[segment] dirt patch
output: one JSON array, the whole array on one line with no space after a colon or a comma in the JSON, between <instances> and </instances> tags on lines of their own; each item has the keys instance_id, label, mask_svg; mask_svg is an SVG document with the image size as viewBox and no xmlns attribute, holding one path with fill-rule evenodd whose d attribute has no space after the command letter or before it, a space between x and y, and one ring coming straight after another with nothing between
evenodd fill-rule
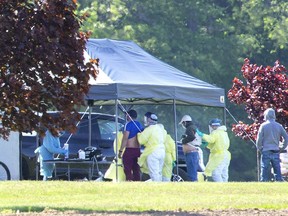
<instances>
[{"instance_id":1,"label":"dirt patch","mask_svg":"<svg viewBox=\"0 0 288 216\"><path fill-rule=\"evenodd\" d=\"M138 213L140 212L88 212L68 211L62 212L54 210L45 210L41 212L18 212L11 214L0 214L7 216L40 216L73 216L108 216L106 215L113 216L140 216L138 215L145 216L213 216L253 216L266 216L271 215L284 216L288 215L288 210L261 210L257 209L237 210L229 209L231 210L202 210L189 212L187 211L149 211Z\"/></svg>"}]
</instances>

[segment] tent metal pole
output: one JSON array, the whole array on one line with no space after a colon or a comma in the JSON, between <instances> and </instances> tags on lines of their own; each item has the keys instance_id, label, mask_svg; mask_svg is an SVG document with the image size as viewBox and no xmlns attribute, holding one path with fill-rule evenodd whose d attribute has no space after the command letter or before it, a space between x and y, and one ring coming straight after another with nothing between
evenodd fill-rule
<instances>
[{"instance_id":1,"label":"tent metal pole","mask_svg":"<svg viewBox=\"0 0 288 216\"><path fill-rule=\"evenodd\" d=\"M115 103L115 122L116 126L115 124L116 136L115 135L116 143L116 153L115 151L116 155L115 157L116 163L116 182L119 182L118 164L118 151L119 153L118 144L119 146L118 139L118 131L119 133L118 126L118 101L116 98Z\"/></svg>"},{"instance_id":2,"label":"tent metal pole","mask_svg":"<svg viewBox=\"0 0 288 216\"><path fill-rule=\"evenodd\" d=\"M38 182L39 178L40 164L39 162L38 164L38 159L39 155L37 155L36 166L36 170L35 168L36 174L36 179ZM39 134L37 131L36 136L36 147L37 149L40 145L40 141ZM37 124L39 130L40 126L38 123L38 126ZM38 117L39 116L39 112L37 112ZM22 141L21 144L22 145ZM20 147L22 148L22 146Z\"/></svg>"},{"instance_id":3,"label":"tent metal pole","mask_svg":"<svg viewBox=\"0 0 288 216\"><path fill-rule=\"evenodd\" d=\"M92 137L92 118L91 120L92 107L93 106L89 105L89 133L88 146L91 147Z\"/></svg>"},{"instance_id":4,"label":"tent metal pole","mask_svg":"<svg viewBox=\"0 0 288 216\"><path fill-rule=\"evenodd\" d=\"M176 120L177 122L176 115L176 101L177 100L173 99L173 103L174 119L174 134L175 134L174 138L175 142L176 158L176 173L178 177L179 172L178 171L178 152L177 139L178 141L177 134L177 124Z\"/></svg>"},{"instance_id":5,"label":"tent metal pole","mask_svg":"<svg viewBox=\"0 0 288 216\"><path fill-rule=\"evenodd\" d=\"M227 124L227 120L226 109L227 108L223 107L223 113L224 121L225 125L224 123L225 126Z\"/></svg>"},{"instance_id":6,"label":"tent metal pole","mask_svg":"<svg viewBox=\"0 0 288 216\"><path fill-rule=\"evenodd\" d=\"M39 175L38 177L40 168L40 163L38 163L38 159L37 157L36 164L36 170L35 168L36 174L36 179L38 182L39 179ZM37 132L36 137L36 147L37 149L40 145L39 146L40 137L39 139L39 135ZM39 155L36 156L39 157ZM22 146L21 147L22 149Z\"/></svg>"},{"instance_id":7,"label":"tent metal pole","mask_svg":"<svg viewBox=\"0 0 288 216\"><path fill-rule=\"evenodd\" d=\"M260 161L261 157L260 153L258 149L256 149L256 153L257 163L257 179L259 183L260 181L261 177L260 179L261 170L259 169L261 169L260 164L261 166Z\"/></svg>"}]
</instances>

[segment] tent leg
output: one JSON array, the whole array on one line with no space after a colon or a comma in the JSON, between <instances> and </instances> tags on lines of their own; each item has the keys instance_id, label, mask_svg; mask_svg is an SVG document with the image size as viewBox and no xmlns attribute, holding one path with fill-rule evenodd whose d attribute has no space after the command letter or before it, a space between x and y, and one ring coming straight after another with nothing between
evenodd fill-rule
<instances>
[{"instance_id":1,"label":"tent leg","mask_svg":"<svg viewBox=\"0 0 288 216\"><path fill-rule=\"evenodd\" d=\"M177 176L179 175L178 166L178 152L177 139L178 141L177 134L177 125L176 120L177 122L176 115L176 103L175 99L173 99L173 103L174 119L174 134L175 134L174 138L175 142L176 158L176 172Z\"/></svg>"},{"instance_id":2,"label":"tent leg","mask_svg":"<svg viewBox=\"0 0 288 216\"><path fill-rule=\"evenodd\" d=\"M116 153L115 151L116 155L115 157L116 163L116 182L119 182L118 166L118 145L119 145L117 137L118 131L118 101L116 98L115 103L115 122L116 126L115 124L116 135L115 140L116 138Z\"/></svg>"},{"instance_id":3,"label":"tent leg","mask_svg":"<svg viewBox=\"0 0 288 216\"><path fill-rule=\"evenodd\" d=\"M91 147L92 141L92 121L91 116L92 110L92 106L89 105L89 135L88 146Z\"/></svg>"},{"instance_id":4,"label":"tent leg","mask_svg":"<svg viewBox=\"0 0 288 216\"><path fill-rule=\"evenodd\" d=\"M88 146L91 147L92 143L92 120L91 118L92 108L94 104L94 100L88 100L89 114L89 133ZM85 113L87 111L86 109Z\"/></svg>"}]
</instances>

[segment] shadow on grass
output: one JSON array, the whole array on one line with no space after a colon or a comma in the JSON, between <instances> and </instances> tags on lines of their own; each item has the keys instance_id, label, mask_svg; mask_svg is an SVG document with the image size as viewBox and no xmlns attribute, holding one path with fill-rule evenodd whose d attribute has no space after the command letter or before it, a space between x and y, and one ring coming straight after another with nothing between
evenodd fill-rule
<instances>
[{"instance_id":1,"label":"shadow on grass","mask_svg":"<svg viewBox=\"0 0 288 216\"><path fill-rule=\"evenodd\" d=\"M11 216L65 216L126 216L124 215L133 216L187 216L245 216L250 216L259 215L263 216L280 215L288 215L288 209L277 210L275 209L260 209L256 208L250 209L236 209L216 210L206 209L190 211L183 211L180 209L177 211L157 211L153 210L134 212L136 211L99 211L83 209L59 208L36 207L18 206L19 207L5 208L0 208L0 215Z\"/></svg>"},{"instance_id":2,"label":"shadow on grass","mask_svg":"<svg viewBox=\"0 0 288 216\"><path fill-rule=\"evenodd\" d=\"M32 215L30 216L37 215L49 215L54 216L59 215L63 216L67 215L71 216L84 215L82 216L89 215L89 216L96 215L110 215L118 216L116 215L122 216L126 215L135 216L139 215L146 216L150 215L157 216L168 216L166 215L173 216L204 216L208 214L197 213L197 211L193 212L181 211L156 211L154 210L134 212L132 211L101 211L89 210L65 208L51 208L43 207L21 206L16 206L18 207L6 208L0 208L0 214L9 215Z\"/></svg>"}]
</instances>

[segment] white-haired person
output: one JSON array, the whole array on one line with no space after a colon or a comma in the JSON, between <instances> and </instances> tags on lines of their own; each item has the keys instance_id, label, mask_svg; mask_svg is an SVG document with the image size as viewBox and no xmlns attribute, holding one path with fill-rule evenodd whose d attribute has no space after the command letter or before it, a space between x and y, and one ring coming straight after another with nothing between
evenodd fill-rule
<instances>
[{"instance_id":1,"label":"white-haired person","mask_svg":"<svg viewBox=\"0 0 288 216\"><path fill-rule=\"evenodd\" d=\"M202 137L202 139L208 142L207 148L210 149L210 153L209 157L208 162L205 169L204 174L207 178L212 176L213 182L228 182L229 175L229 171L228 171L230 163L231 157L231 153L229 152L230 140L228 136L227 129L225 125L221 125L221 120L217 118L210 120L209 124L210 134L204 134L197 129L197 133Z\"/></svg>"},{"instance_id":2,"label":"white-haired person","mask_svg":"<svg viewBox=\"0 0 288 216\"><path fill-rule=\"evenodd\" d=\"M158 182L162 181L162 171L164 163L165 153L165 144L164 144L167 134L167 133L162 124L157 124L158 118L155 113L147 112L144 117L144 123L146 127L143 132L137 134L138 142L145 147L138 161L142 172L148 174L152 181L156 181Z\"/></svg>"}]
</instances>

